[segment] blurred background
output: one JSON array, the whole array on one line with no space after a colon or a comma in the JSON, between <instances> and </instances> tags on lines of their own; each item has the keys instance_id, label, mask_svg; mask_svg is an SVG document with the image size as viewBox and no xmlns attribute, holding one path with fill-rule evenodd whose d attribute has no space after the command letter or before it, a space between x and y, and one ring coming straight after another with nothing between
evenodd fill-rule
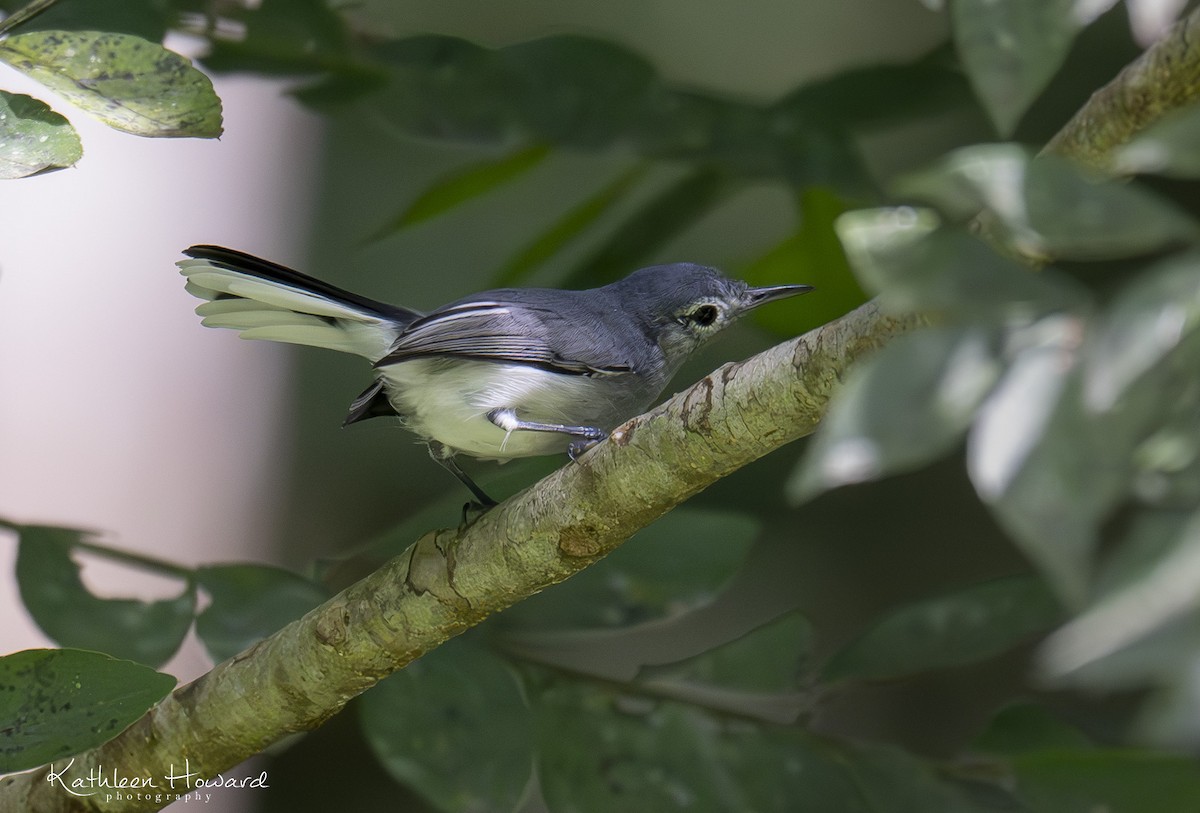
<instances>
[{"instance_id":1,"label":"blurred background","mask_svg":"<svg viewBox=\"0 0 1200 813\"><path fill-rule=\"evenodd\" d=\"M0 186L0 515L18 521L97 529L107 543L188 564L251 560L302 570L386 536L401 521L436 504L434 524L454 525L463 496L411 435L381 420L341 429L348 403L371 380L365 361L335 353L239 340L232 332L203 330L173 265L188 244L213 243L259 254L373 298L425 309L496 284L506 261L562 216L642 159L623 146L557 149L514 182L422 223L387 228L439 178L511 153L511 145L415 138L382 112L332 106L318 114L286 94L294 82L213 70L225 108L225 133L219 141L136 140L81 121L86 157L75 169ZM958 456L918 473L825 496L800 511L787 507L783 487L803 450L798 443L738 472L695 499L694 507L752 515L762 524L746 562L709 608L669 634L718 641L798 607L815 629L812 658L835 651L887 607L952 586L1023 571L1028 566L979 505ZM496 48L551 35L585 35L620 44L650 63L672 87L761 106L849 68L917 60L948 41L947 18L914 1L848 0L837 3L696 0L526 1L498 4L440 2L363 2L349 12L357 31L382 38L437 33ZM768 259L804 223L795 190L780 177L741 178L733 192L638 257L637 265L694 260L761 283L815 282L819 290L790 309L738 327L704 350L670 387L673 393L715 367L835 318L862 300L856 285L822 267ZM977 733L1001 701L1023 693L1027 651L979 664L841 692L818 712L813 729L899 745L931 758L952 755ZM226 799L231 809L422 809L385 778L343 716L274 759L270 795ZM846 135L867 171L859 180L823 184L837 208L872 199L872 187L955 146L992 138L985 116L976 105L961 103ZM1067 67L1020 126L1017 138L1039 144L1135 51L1121 18L1111 15L1086 32ZM641 166L638 188L605 210L594 228L524 276L520 284L569 285L610 235L691 170L669 157ZM26 618L11 577L15 546L0 534L0 644L6 652L49 643ZM465 462L484 488L507 497L565 461L535 460L505 465ZM109 564L89 563L84 579L100 595L162 596L175 589ZM584 666L664 645L648 633L582 654ZM202 649L190 644L165 669L187 680L208 668ZM1095 730L1122 725L1120 703L1090 719ZM359 769L353 789L327 779L339 771L333 758ZM201 43L180 37L167 45L200 56ZM4 67L5 87L20 89L23 78ZM694 545L720 547L725 539L697 536Z\"/></svg>"}]
</instances>

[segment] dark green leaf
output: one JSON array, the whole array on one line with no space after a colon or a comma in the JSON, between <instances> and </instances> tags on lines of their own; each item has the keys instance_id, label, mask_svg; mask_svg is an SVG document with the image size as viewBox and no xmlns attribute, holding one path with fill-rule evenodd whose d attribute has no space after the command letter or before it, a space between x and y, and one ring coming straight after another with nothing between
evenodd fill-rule
<instances>
[{"instance_id":1,"label":"dark green leaf","mask_svg":"<svg viewBox=\"0 0 1200 813\"><path fill-rule=\"evenodd\" d=\"M693 812L778 809L757 804L770 797L781 800L797 789L787 784L784 752L771 752L755 730L723 731L718 723L695 709L675 704L654 704L639 709L633 699L624 701L630 708L623 708L620 696L595 688L561 682L538 694L535 705L539 777L548 808L563 812L615 813L636 810L664 813L681 809ZM816 772L808 776L810 787L847 796L849 782L836 768L826 775ZM735 759L754 771L756 782L746 782L734 775ZM588 747L566 748L563 742L586 743ZM793 797L791 810L802 809L800 800Z\"/></svg>"},{"instance_id":2,"label":"dark green leaf","mask_svg":"<svg viewBox=\"0 0 1200 813\"><path fill-rule=\"evenodd\" d=\"M209 595L212 603L196 618L196 632L211 657L218 662L228 659L276 631L326 600L330 595L322 587L289 571L269 566L245 564L201 567L196 572L196 579Z\"/></svg>"},{"instance_id":3,"label":"dark green leaf","mask_svg":"<svg viewBox=\"0 0 1200 813\"><path fill-rule=\"evenodd\" d=\"M837 122L846 127L867 129L896 124L964 106L972 101L970 88L963 73L955 63L949 47L941 46L912 62L853 68L833 76L803 85L779 101L772 110L772 117L778 120L793 120L803 127L814 118Z\"/></svg>"},{"instance_id":4,"label":"dark green leaf","mask_svg":"<svg viewBox=\"0 0 1200 813\"><path fill-rule=\"evenodd\" d=\"M749 632L740 638L682 662L643 671L641 678L710 685L755 692L793 691L798 688L801 665L811 649L813 633L810 623L800 614L792 612Z\"/></svg>"},{"instance_id":5,"label":"dark green leaf","mask_svg":"<svg viewBox=\"0 0 1200 813\"><path fill-rule=\"evenodd\" d=\"M115 737L174 687L176 679L139 664L92 652L76 650L32 649L0 657L0 774L25 770L83 751Z\"/></svg>"},{"instance_id":6,"label":"dark green leaf","mask_svg":"<svg viewBox=\"0 0 1200 813\"><path fill-rule=\"evenodd\" d=\"M332 114L384 90L388 86L389 73L385 68L365 63L361 65L345 67L302 86L288 91L290 95L302 104L318 112Z\"/></svg>"},{"instance_id":7,"label":"dark green leaf","mask_svg":"<svg viewBox=\"0 0 1200 813\"><path fill-rule=\"evenodd\" d=\"M654 158L718 165L736 175L766 177L776 177L780 172L779 151L769 127L769 120L763 107L746 102L675 89L660 88L647 102L645 109L632 127L631 138L641 154Z\"/></svg>"},{"instance_id":8,"label":"dark green leaf","mask_svg":"<svg viewBox=\"0 0 1200 813\"><path fill-rule=\"evenodd\" d=\"M1081 403L1081 382L1075 353L1083 327L1074 316L1049 316L1022 332L1016 342L1024 346L981 411L968 436L968 471L977 492L1008 532L1068 605L1077 607L1083 600L1092 569L1092 554L1098 541L1099 528L1122 496L1129 476L1129 449L1095 416L1084 413Z\"/></svg>"},{"instance_id":9,"label":"dark green leaf","mask_svg":"<svg viewBox=\"0 0 1200 813\"><path fill-rule=\"evenodd\" d=\"M126 599L101 599L91 594L82 583L78 566L71 558L72 547L83 538L80 531L40 526L21 526L16 571L22 600L38 626L50 637L64 646L96 650L145 664L158 665L168 660L178 648L192 621L195 603L194 587L189 583L177 598L150 602Z\"/></svg>"},{"instance_id":10,"label":"dark green leaf","mask_svg":"<svg viewBox=\"0 0 1200 813\"><path fill-rule=\"evenodd\" d=\"M748 515L690 508L673 511L639 533L599 563L505 611L504 620L528 626L570 628L597 626L623 626L688 610L709 601L742 563L760 529L759 521Z\"/></svg>"},{"instance_id":11,"label":"dark green leaf","mask_svg":"<svg viewBox=\"0 0 1200 813\"><path fill-rule=\"evenodd\" d=\"M325 0L263 0L258 4L245 8L230 7L222 11L235 16L245 25L245 37L239 40L214 38L210 52L203 60L206 67L215 71L245 71L266 74L301 74L325 71L357 73L357 66L349 58L350 37L343 16Z\"/></svg>"},{"instance_id":12,"label":"dark green leaf","mask_svg":"<svg viewBox=\"0 0 1200 813\"><path fill-rule=\"evenodd\" d=\"M803 300L789 300L755 311L752 318L760 325L780 335L792 336L827 323L863 303L867 298L851 272L840 242L834 229L834 223L846 209L845 203L831 190L821 187L809 187L800 194L800 225L798 231L748 266L739 276L749 283L758 286L799 282L813 285L820 294Z\"/></svg>"},{"instance_id":13,"label":"dark green leaf","mask_svg":"<svg viewBox=\"0 0 1200 813\"><path fill-rule=\"evenodd\" d=\"M954 0L952 18L956 45L973 87L1000 133L1006 136L1012 132L1025 111L1046 85L1065 59L1080 27L1074 11L1074 0Z\"/></svg>"},{"instance_id":14,"label":"dark green leaf","mask_svg":"<svg viewBox=\"0 0 1200 813\"><path fill-rule=\"evenodd\" d=\"M615 179L577 206L569 210L546 231L524 247L503 266L494 279L494 284L498 287L508 286L519 282L540 265L553 256L626 197L637 182L644 177L648 168L646 164L639 164L622 173Z\"/></svg>"},{"instance_id":15,"label":"dark green leaf","mask_svg":"<svg viewBox=\"0 0 1200 813\"><path fill-rule=\"evenodd\" d=\"M513 810L522 795L532 770L533 731L530 715L515 677L502 661L462 639L444 645L388 678L363 696L359 705L360 720L368 744L387 772L449 813Z\"/></svg>"},{"instance_id":16,"label":"dark green leaf","mask_svg":"<svg viewBox=\"0 0 1200 813\"><path fill-rule=\"evenodd\" d=\"M1192 106L1167 116L1157 123L1139 133L1126 145L1117 150L1114 160L1114 169L1123 173L1151 173L1173 177L1194 179L1200 176L1200 106Z\"/></svg>"},{"instance_id":17,"label":"dark green leaf","mask_svg":"<svg viewBox=\"0 0 1200 813\"><path fill-rule=\"evenodd\" d=\"M1008 756L1043 750L1084 750L1092 747L1091 741L1079 730L1060 719L1043 706L1030 703L1016 703L1000 710L989 723L987 728L976 738L971 747L972 753Z\"/></svg>"},{"instance_id":18,"label":"dark green leaf","mask_svg":"<svg viewBox=\"0 0 1200 813\"><path fill-rule=\"evenodd\" d=\"M504 67L511 79L512 100L521 118L537 137L557 143L592 149L608 145L626 130L656 82L656 74L650 62L613 43L575 35L562 35L538 39L506 47L500 52Z\"/></svg>"},{"instance_id":19,"label":"dark green leaf","mask_svg":"<svg viewBox=\"0 0 1200 813\"><path fill-rule=\"evenodd\" d=\"M1033 158L1021 146L1004 144L970 147L958 150L932 168L906 177L896 184L897 192L935 204L954 219L967 220L985 211L989 219L985 221L993 236L1012 245L1019 254L1043 258L1090 260L1143 255L1194 240L1200 230L1194 222L1181 211L1138 186L1096 176L1065 159L1050 155Z\"/></svg>"},{"instance_id":20,"label":"dark green leaf","mask_svg":"<svg viewBox=\"0 0 1200 813\"><path fill-rule=\"evenodd\" d=\"M551 152L548 146L539 144L520 148L497 159L484 161L456 170L436 181L422 192L406 209L374 233L369 239L376 240L389 236L405 228L438 216L466 202L479 197L524 175L543 162Z\"/></svg>"},{"instance_id":21,"label":"dark green leaf","mask_svg":"<svg viewBox=\"0 0 1200 813\"><path fill-rule=\"evenodd\" d=\"M387 88L373 98L372 110L390 125L413 136L494 145L510 144L516 138L527 139L530 135L514 109L511 77L496 52L462 39L433 35L424 35L386 43L373 50L372 55L390 70L390 81Z\"/></svg>"},{"instance_id":22,"label":"dark green leaf","mask_svg":"<svg viewBox=\"0 0 1200 813\"><path fill-rule=\"evenodd\" d=\"M150 41L161 42L174 18L176 4L170 0L123 0L116 2L109 0L71 0L57 3L17 29L20 33L55 30L115 32L134 35ZM29 5L29 0L2 0L0 7L9 13Z\"/></svg>"},{"instance_id":23,"label":"dark green leaf","mask_svg":"<svg viewBox=\"0 0 1200 813\"><path fill-rule=\"evenodd\" d=\"M28 96L0 91L0 179L14 179L71 166L82 157L82 146L77 133L66 119L53 111L43 102Z\"/></svg>"},{"instance_id":24,"label":"dark green leaf","mask_svg":"<svg viewBox=\"0 0 1200 813\"><path fill-rule=\"evenodd\" d=\"M794 501L804 501L828 489L912 470L938 459L958 444L974 418L977 409L1002 372L996 337L976 327L926 329L894 340L855 368L833 403L801 465L787 486Z\"/></svg>"},{"instance_id":25,"label":"dark green leaf","mask_svg":"<svg viewBox=\"0 0 1200 813\"><path fill-rule=\"evenodd\" d=\"M844 195L869 199L878 198L878 191L864 163L855 140L847 130L826 122L811 122L806 126L794 126L786 123L773 133L778 157L778 176L796 190L815 185L829 187Z\"/></svg>"},{"instance_id":26,"label":"dark green leaf","mask_svg":"<svg viewBox=\"0 0 1200 813\"><path fill-rule=\"evenodd\" d=\"M700 169L689 174L653 198L623 222L600 248L570 273L563 287L582 288L614 281L623 277L644 263L655 251L692 225L730 195L736 186L725 173L712 169Z\"/></svg>"},{"instance_id":27,"label":"dark green leaf","mask_svg":"<svg viewBox=\"0 0 1200 813\"><path fill-rule=\"evenodd\" d=\"M46 31L12 36L0 42L0 60L47 86L51 90L113 128L142 136L215 138L221 134L221 105L209 79L191 65L190 61L151 42L130 35L93 32Z\"/></svg>"},{"instance_id":28,"label":"dark green leaf","mask_svg":"<svg viewBox=\"0 0 1200 813\"><path fill-rule=\"evenodd\" d=\"M725 723L697 709L674 703L649 702L587 686L558 682L536 695L538 766L544 796L551 810L625 813L634 810L661 813L678 810L692 813L830 811L841 813L973 813L980 810L949 784L940 782L930 767L896 749L836 745L820 740L800 728ZM563 742L587 743L587 747L565 748Z\"/></svg>"},{"instance_id":29,"label":"dark green leaf","mask_svg":"<svg viewBox=\"0 0 1200 813\"><path fill-rule=\"evenodd\" d=\"M983 813L987 811L1010 813L1020 809L1008 788L1000 784L948 780L937 767L899 748L880 745L830 742L822 743L830 758L838 761L852 778L862 800L844 809L892 813Z\"/></svg>"},{"instance_id":30,"label":"dark green leaf","mask_svg":"<svg viewBox=\"0 0 1200 813\"><path fill-rule=\"evenodd\" d=\"M1028 753L1014 757L1011 764L1016 783L1016 793L1031 813L1094 813L1101 810L1113 813L1192 813L1200 808L1200 765L1191 757L1140 751L1064 751L1054 750Z\"/></svg>"},{"instance_id":31,"label":"dark green leaf","mask_svg":"<svg viewBox=\"0 0 1200 813\"><path fill-rule=\"evenodd\" d=\"M1052 627L1061 617L1062 611L1042 581L1032 576L1015 576L975 585L941 596L912 603L890 612L860 637L832 658L824 671L827 680L893 678L935 669L969 664L995 656Z\"/></svg>"}]
</instances>

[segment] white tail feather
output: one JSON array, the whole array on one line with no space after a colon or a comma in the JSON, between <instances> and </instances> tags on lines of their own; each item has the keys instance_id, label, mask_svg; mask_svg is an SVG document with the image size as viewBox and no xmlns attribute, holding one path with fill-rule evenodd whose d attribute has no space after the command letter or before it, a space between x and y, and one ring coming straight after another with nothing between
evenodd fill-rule
<instances>
[{"instance_id":1,"label":"white tail feather","mask_svg":"<svg viewBox=\"0 0 1200 813\"><path fill-rule=\"evenodd\" d=\"M178 263L181 273L187 278L186 291L205 301L195 309L204 326L237 329L243 338L277 341L331 349L361 355L375 362L387 354L402 328L397 322L379 313L305 289L299 284L289 284L226 268L204 259L188 259Z\"/></svg>"}]
</instances>

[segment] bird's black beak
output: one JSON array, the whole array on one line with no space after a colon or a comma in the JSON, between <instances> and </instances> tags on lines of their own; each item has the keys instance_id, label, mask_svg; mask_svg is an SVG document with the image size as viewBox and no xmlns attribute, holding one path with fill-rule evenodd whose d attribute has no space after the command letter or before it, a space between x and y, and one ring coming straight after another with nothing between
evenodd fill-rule
<instances>
[{"instance_id":1,"label":"bird's black beak","mask_svg":"<svg viewBox=\"0 0 1200 813\"><path fill-rule=\"evenodd\" d=\"M790 297L807 293L813 290L813 286L801 284L785 285L755 288L751 288L747 291L745 301L747 310L754 308L766 303Z\"/></svg>"}]
</instances>

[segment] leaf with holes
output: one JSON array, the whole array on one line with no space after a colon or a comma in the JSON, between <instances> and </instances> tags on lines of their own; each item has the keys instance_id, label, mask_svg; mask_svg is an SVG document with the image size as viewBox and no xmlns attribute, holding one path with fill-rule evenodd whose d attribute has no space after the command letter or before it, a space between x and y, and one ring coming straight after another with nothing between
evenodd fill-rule
<instances>
[{"instance_id":1,"label":"leaf with holes","mask_svg":"<svg viewBox=\"0 0 1200 813\"><path fill-rule=\"evenodd\" d=\"M145 664L158 665L169 659L178 648L192 621L195 604L194 588L189 582L177 598L148 602L129 599L106 599L95 596L85 587L80 577L80 567L70 558L74 544L82 538L81 531L41 526L18 526L19 538L16 574L22 600L38 626L50 637L64 646L96 650Z\"/></svg>"},{"instance_id":2,"label":"leaf with holes","mask_svg":"<svg viewBox=\"0 0 1200 813\"><path fill-rule=\"evenodd\" d=\"M50 88L59 95L114 129L142 136L215 138L221 134L221 105L210 80L186 59L159 45L131 35L98 32L46 31L12 36L0 42L0 60Z\"/></svg>"},{"instance_id":3,"label":"leaf with holes","mask_svg":"<svg viewBox=\"0 0 1200 813\"><path fill-rule=\"evenodd\" d=\"M72 166L82 157L82 146L77 133L69 122L43 102L28 96L0 91L0 179L14 179Z\"/></svg>"},{"instance_id":4,"label":"leaf with holes","mask_svg":"<svg viewBox=\"0 0 1200 813\"><path fill-rule=\"evenodd\" d=\"M0 773L26 770L85 750L115 737L174 687L176 679L139 664L94 652L66 649L32 649L0 657Z\"/></svg>"}]
</instances>

